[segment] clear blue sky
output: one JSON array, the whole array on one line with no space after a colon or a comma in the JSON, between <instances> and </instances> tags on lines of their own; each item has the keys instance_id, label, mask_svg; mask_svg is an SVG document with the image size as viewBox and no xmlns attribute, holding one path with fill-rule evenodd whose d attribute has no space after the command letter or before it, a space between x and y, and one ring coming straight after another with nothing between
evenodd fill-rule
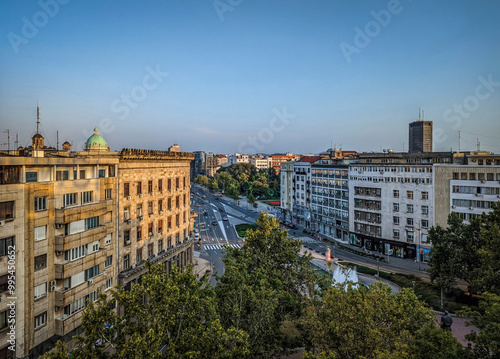
<instances>
[{"instance_id":1,"label":"clear blue sky","mask_svg":"<svg viewBox=\"0 0 500 359\"><path fill-rule=\"evenodd\" d=\"M77 150L97 125L113 150L125 147L163 149L177 141L185 151L205 150L220 153L233 153L239 150L273 152L317 153L335 144L347 150L369 151L383 148L408 149L408 123L417 118L419 106L425 110L425 119L434 121L435 150L457 148L458 131L462 131L462 149L474 149L478 136L484 149L500 152L500 0L470 1L401 0L343 1L196 0L114 1L43 0L39 1L1 0L0 5L0 141L7 143L5 129L19 133L21 146L28 144L35 126L37 99L40 103L42 126L49 144L56 146L56 129L62 142L68 139ZM284 110L287 114L285 120L273 119ZM257 138L252 145L249 136Z\"/></svg>"}]
</instances>

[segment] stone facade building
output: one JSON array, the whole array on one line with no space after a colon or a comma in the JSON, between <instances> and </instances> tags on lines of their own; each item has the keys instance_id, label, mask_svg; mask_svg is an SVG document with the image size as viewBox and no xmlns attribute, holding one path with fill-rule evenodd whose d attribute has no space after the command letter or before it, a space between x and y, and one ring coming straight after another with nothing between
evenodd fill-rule
<instances>
[{"instance_id":1,"label":"stone facade building","mask_svg":"<svg viewBox=\"0 0 500 359\"><path fill-rule=\"evenodd\" d=\"M111 151L96 129L81 152L73 152L67 147L60 151L43 146L43 136L36 134L30 147L16 151L0 152L0 358L19 357L36 357L50 349L58 339L69 340L80 331L83 310L89 301L96 300L98 290L107 293L115 284L128 287L144 273L144 265L140 259L148 259L155 263L164 263L168 271L174 263L180 268L192 262L193 245L190 209L190 186L189 175L190 163L194 157L191 153L137 150ZM8 341L12 333L16 340L10 351ZM9 321L15 317L15 326L11 330ZM129 194L125 196L125 183L129 183ZM137 232L139 228L142 236L138 239ZM142 206L142 217L137 211ZM126 215L126 207L131 208Z\"/></svg>"}]
</instances>

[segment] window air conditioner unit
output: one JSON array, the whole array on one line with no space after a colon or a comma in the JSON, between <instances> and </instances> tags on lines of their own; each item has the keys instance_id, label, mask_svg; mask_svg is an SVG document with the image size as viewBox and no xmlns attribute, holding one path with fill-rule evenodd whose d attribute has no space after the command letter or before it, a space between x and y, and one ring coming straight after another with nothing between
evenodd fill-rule
<instances>
[{"instance_id":1,"label":"window air conditioner unit","mask_svg":"<svg viewBox=\"0 0 500 359\"><path fill-rule=\"evenodd\" d=\"M141 217L138 217L139 221L142 221L143 220L143 216L139 216Z\"/></svg>"},{"instance_id":2,"label":"window air conditioner unit","mask_svg":"<svg viewBox=\"0 0 500 359\"><path fill-rule=\"evenodd\" d=\"M51 286L50 289L51 292L56 290L56 286L54 285L55 286Z\"/></svg>"},{"instance_id":3,"label":"window air conditioner unit","mask_svg":"<svg viewBox=\"0 0 500 359\"><path fill-rule=\"evenodd\" d=\"M56 229L58 229L62 228L62 224L60 223L56 223L55 226Z\"/></svg>"},{"instance_id":4,"label":"window air conditioner unit","mask_svg":"<svg viewBox=\"0 0 500 359\"><path fill-rule=\"evenodd\" d=\"M153 196L154 196L154 192L150 192L150 195Z\"/></svg>"},{"instance_id":5,"label":"window air conditioner unit","mask_svg":"<svg viewBox=\"0 0 500 359\"><path fill-rule=\"evenodd\" d=\"M469 210L472 210L473 208L474 207L469 207Z\"/></svg>"},{"instance_id":6,"label":"window air conditioner unit","mask_svg":"<svg viewBox=\"0 0 500 359\"><path fill-rule=\"evenodd\" d=\"M163 213L162 209L161 211L160 209L159 214L162 215Z\"/></svg>"},{"instance_id":7,"label":"window air conditioner unit","mask_svg":"<svg viewBox=\"0 0 500 359\"><path fill-rule=\"evenodd\" d=\"M131 224L132 220L131 219L127 219L126 222L127 224Z\"/></svg>"},{"instance_id":8,"label":"window air conditioner unit","mask_svg":"<svg viewBox=\"0 0 500 359\"><path fill-rule=\"evenodd\" d=\"M126 240L125 243L125 245L130 245L131 244L130 240Z\"/></svg>"},{"instance_id":9,"label":"window air conditioner unit","mask_svg":"<svg viewBox=\"0 0 500 359\"><path fill-rule=\"evenodd\" d=\"M452 208L456 208L456 206L454 205L452 205Z\"/></svg>"},{"instance_id":10,"label":"window air conditioner unit","mask_svg":"<svg viewBox=\"0 0 500 359\"><path fill-rule=\"evenodd\" d=\"M485 180L481 180L481 183L485 183L486 181Z\"/></svg>"},{"instance_id":11,"label":"window air conditioner unit","mask_svg":"<svg viewBox=\"0 0 500 359\"><path fill-rule=\"evenodd\" d=\"M127 196L127 200L130 200L131 198L131 196Z\"/></svg>"},{"instance_id":12,"label":"window air conditioner unit","mask_svg":"<svg viewBox=\"0 0 500 359\"><path fill-rule=\"evenodd\" d=\"M162 194L165 192L162 190L158 191Z\"/></svg>"},{"instance_id":13,"label":"window air conditioner unit","mask_svg":"<svg viewBox=\"0 0 500 359\"><path fill-rule=\"evenodd\" d=\"M4 224L7 222L3 221L0 221L0 226L6 225Z\"/></svg>"},{"instance_id":14,"label":"window air conditioner unit","mask_svg":"<svg viewBox=\"0 0 500 359\"><path fill-rule=\"evenodd\" d=\"M88 281L88 285L92 285L93 283L93 279L89 279Z\"/></svg>"},{"instance_id":15,"label":"window air conditioner unit","mask_svg":"<svg viewBox=\"0 0 500 359\"><path fill-rule=\"evenodd\" d=\"M58 311L62 310L62 307L56 306L55 307L55 311Z\"/></svg>"},{"instance_id":16,"label":"window air conditioner unit","mask_svg":"<svg viewBox=\"0 0 500 359\"><path fill-rule=\"evenodd\" d=\"M142 192L140 195L139 193L139 197L142 198L143 196Z\"/></svg>"},{"instance_id":17,"label":"window air conditioner unit","mask_svg":"<svg viewBox=\"0 0 500 359\"><path fill-rule=\"evenodd\" d=\"M62 255L64 253L61 251L55 251L56 256Z\"/></svg>"},{"instance_id":18,"label":"window air conditioner unit","mask_svg":"<svg viewBox=\"0 0 500 359\"><path fill-rule=\"evenodd\" d=\"M56 285L56 281L54 280L50 282L50 286L55 286Z\"/></svg>"}]
</instances>

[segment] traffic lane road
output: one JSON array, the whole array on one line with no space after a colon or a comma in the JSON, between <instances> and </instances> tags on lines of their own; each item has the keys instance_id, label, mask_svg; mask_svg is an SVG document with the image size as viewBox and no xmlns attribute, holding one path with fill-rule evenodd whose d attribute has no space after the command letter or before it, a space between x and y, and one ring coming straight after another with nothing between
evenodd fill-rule
<instances>
[{"instance_id":1,"label":"traffic lane road","mask_svg":"<svg viewBox=\"0 0 500 359\"><path fill-rule=\"evenodd\" d=\"M361 256L326 244L321 242L308 242L303 244L312 249L319 252L323 255L328 247L331 249L332 257L334 253L336 258L347 261L357 264L366 266L376 270L377 266L377 260ZM392 265L389 261L389 263L380 261L379 264L381 270L388 272L393 272L416 275L423 278L428 278L429 276L426 272L420 271L416 271L407 269Z\"/></svg>"},{"instance_id":2,"label":"traffic lane road","mask_svg":"<svg viewBox=\"0 0 500 359\"><path fill-rule=\"evenodd\" d=\"M210 261L211 265L212 275L209 282L214 288L217 283L215 276L219 276L223 275L225 270L223 262L221 260L224 256L221 249L215 249L211 250L204 250L200 253L200 257L209 261Z\"/></svg>"}]
</instances>

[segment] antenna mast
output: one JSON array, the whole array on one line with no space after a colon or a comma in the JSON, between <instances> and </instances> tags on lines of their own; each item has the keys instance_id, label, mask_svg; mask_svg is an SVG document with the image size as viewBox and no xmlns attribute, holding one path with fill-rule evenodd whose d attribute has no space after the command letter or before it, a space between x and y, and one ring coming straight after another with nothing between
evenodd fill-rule
<instances>
[{"instance_id":1,"label":"antenna mast","mask_svg":"<svg viewBox=\"0 0 500 359\"><path fill-rule=\"evenodd\" d=\"M458 131L458 152L460 152L460 131Z\"/></svg>"},{"instance_id":2,"label":"antenna mast","mask_svg":"<svg viewBox=\"0 0 500 359\"><path fill-rule=\"evenodd\" d=\"M39 133L39 123L40 125L39 116L39 112L38 99L37 101L37 136Z\"/></svg>"}]
</instances>

